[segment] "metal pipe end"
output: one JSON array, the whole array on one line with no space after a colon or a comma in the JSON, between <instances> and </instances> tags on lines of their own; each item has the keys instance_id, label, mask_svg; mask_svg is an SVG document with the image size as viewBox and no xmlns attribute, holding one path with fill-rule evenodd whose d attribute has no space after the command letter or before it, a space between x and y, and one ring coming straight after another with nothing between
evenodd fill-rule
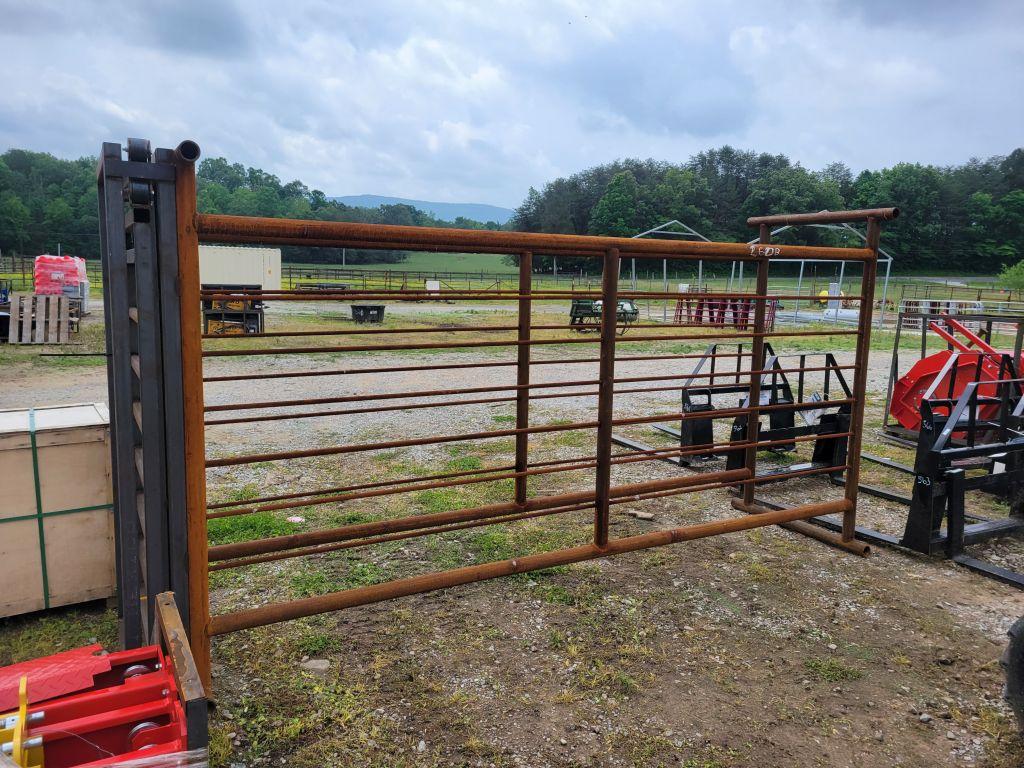
<instances>
[{"instance_id":1,"label":"metal pipe end","mask_svg":"<svg viewBox=\"0 0 1024 768\"><path fill-rule=\"evenodd\" d=\"M900 214L900 210L898 207L894 207L891 209L891 213L890 218L892 219L896 219Z\"/></svg>"},{"instance_id":2,"label":"metal pipe end","mask_svg":"<svg viewBox=\"0 0 1024 768\"><path fill-rule=\"evenodd\" d=\"M194 140L183 140L175 150L175 154L178 159L190 163L194 163L199 159L201 152L199 145Z\"/></svg>"}]
</instances>

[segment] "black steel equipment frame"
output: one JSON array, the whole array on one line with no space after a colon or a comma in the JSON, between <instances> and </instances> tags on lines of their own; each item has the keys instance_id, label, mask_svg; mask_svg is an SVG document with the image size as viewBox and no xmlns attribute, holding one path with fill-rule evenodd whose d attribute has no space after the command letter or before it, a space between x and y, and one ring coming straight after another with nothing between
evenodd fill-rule
<instances>
[{"instance_id":1,"label":"black steel equipment frame","mask_svg":"<svg viewBox=\"0 0 1024 768\"><path fill-rule=\"evenodd\" d=\"M795 472L845 465L847 450L847 437L829 437L834 434L844 435L849 430L851 411L848 400L852 392L843 375L843 368L831 353L776 354L769 342L764 342L759 381L759 406L769 406L767 429L758 429L762 439L772 445L771 451L782 452L796 450L796 438L816 435L811 462L789 466L782 470L771 469L759 470L756 476L764 482L771 482L773 474L789 477ZM744 344L713 343L708 345L680 387L682 417L678 427L654 423L653 428L678 440L682 453L677 456L661 456L659 460L698 471L709 468L709 461L723 457L723 452L710 450L715 443L714 421L723 418L732 418L731 442L743 443L748 428L746 415L733 416L734 405L726 405L727 416L716 415L715 397L741 395L740 408L748 407L750 396L749 374L741 371L742 361L753 353L744 352ZM641 452L655 452L656 448L620 434L613 434L612 443ZM817 370L824 374L823 391L807 394L807 372ZM727 471L743 465L743 448L724 453ZM792 385L782 361L788 358L797 359L796 386ZM720 358L735 361L735 370L721 371L717 362ZM840 404L830 405L833 382L841 391ZM810 410L804 404L805 398L819 407ZM813 358L821 358L820 366L813 365ZM705 454L699 451L703 446L710 449ZM797 414L803 423L797 425Z\"/></svg>"},{"instance_id":2,"label":"black steel equipment frame","mask_svg":"<svg viewBox=\"0 0 1024 768\"><path fill-rule=\"evenodd\" d=\"M151 151L148 140L128 139L126 160L118 143L104 143L97 173L99 203L111 441L120 640L125 649L151 643L158 595L171 591L187 625L189 604L185 508L184 425L180 316L173 151Z\"/></svg>"},{"instance_id":3,"label":"black steel equipment frame","mask_svg":"<svg viewBox=\"0 0 1024 768\"><path fill-rule=\"evenodd\" d=\"M1024 589L1024 575L965 553L965 548L994 538L1024 533L1024 379L1015 377L998 381L971 381L957 400L935 395L935 384L921 405L922 428L918 435L915 463L911 468L894 461L862 454L864 458L913 476L911 496L904 497L860 484L858 490L906 504L909 508L903 535L898 537L857 525L854 536L861 541L914 551L925 555L946 557L971 570L1011 586ZM992 519L969 512L967 504L967 491L989 492L1009 505L1008 517ZM829 516L818 516L807 522L832 531L841 530L841 523ZM1013 364L1008 355L1002 355L1004 367ZM769 502L758 501L765 508L777 507Z\"/></svg>"}]
</instances>

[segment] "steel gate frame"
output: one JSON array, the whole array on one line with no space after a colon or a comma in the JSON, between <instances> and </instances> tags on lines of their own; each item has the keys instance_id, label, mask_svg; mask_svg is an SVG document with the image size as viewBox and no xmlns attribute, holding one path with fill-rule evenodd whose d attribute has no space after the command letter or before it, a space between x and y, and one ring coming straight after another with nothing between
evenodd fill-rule
<instances>
[{"instance_id":1,"label":"steel gate frame","mask_svg":"<svg viewBox=\"0 0 1024 768\"><path fill-rule=\"evenodd\" d=\"M759 243L714 243L392 226L199 214L196 209L196 143L189 141L146 157L130 148L149 144L129 139L129 161L120 160L120 146L106 143L99 169L112 422L120 584L125 643L136 642L138 608L169 587L186 610L189 638L204 685L210 685L210 637L233 631L487 579L614 555L687 540L841 513L843 541L854 539L867 358L881 222L898 216L894 208L750 218L747 223L759 229ZM748 417L745 440L697 447L700 452L743 449L743 467L705 475L612 485L612 466L681 452L679 448L630 457L612 455L612 428L686 416L677 413L615 420L615 394L659 389L616 389L616 383L686 378L666 376L616 378L616 361L697 357L689 354L616 357L616 313L602 314L599 338L534 339L530 330L568 327L530 324L533 301L565 301L571 296L599 297L606 308L639 294L617 288L622 257L752 262L758 271L754 293L732 294L755 302L752 329L718 337L751 339L750 361L762 360L766 337L856 335L849 433L849 458L845 466L824 469L848 473L841 499L771 511L754 500L760 415L779 406L760 404L761 371L751 363L748 405L734 412ZM198 243L215 242L511 254L519 256L518 290L453 291L445 299L516 301L518 324L486 329L516 332L515 340L227 350L204 350L199 308L203 299L257 297L273 301L310 300L305 291L202 292L199 285ZM514 391L515 429L208 459L204 433L210 411L275 407L281 402L205 407L204 383L248 377L203 377L203 358L247 354L312 354L333 350L516 348L515 361L477 363L483 367L516 367L516 385L436 391L431 396ZM428 445L498 437L515 438L515 465L438 476L430 488L514 478L514 497L508 502L209 547L206 523L210 518L290 505L303 506L408 491L409 480L389 482L399 489L348 488L333 497L321 490L232 504L206 505L206 471L212 467L350 453L406 445ZM428 574L211 616L208 586L209 570L593 508L593 538L590 544ZM765 329L766 302L797 297L767 295L769 261L808 258L862 263L860 319L856 330L769 332ZM609 536L609 509L616 504L736 485L744 490L734 506L751 514L621 538ZM563 362L598 362L599 368L595 391L540 395L530 392L554 385L531 381L531 366L561 362L530 359L534 345L597 343L600 355ZM532 288L532 254L583 256L603 261L602 290L585 293ZM832 248L770 244L772 225L867 221L867 248ZM530 463L529 435L581 429L596 431L596 454L569 461ZM534 397L597 396L597 420L531 427L529 404ZM528 481L533 475L593 468L594 490L528 497ZM425 291L365 291L319 292L315 300L437 299ZM263 333L268 337L385 333L403 329ZM618 338L620 345L641 341L711 340L703 334ZM154 229L141 227L139 211L154 211L155 238L139 245ZM377 400L411 394L385 393L326 401ZM688 325L659 323L633 326L671 330ZM134 237L134 248L124 248L125 225ZM431 408L477 402L461 400L429 404ZM140 546L147 554L145 574L138 567ZM644 293L647 298L673 299L675 293ZM397 410L384 405L356 412ZM316 398L291 404L310 405L324 402ZM819 407L812 401L786 408ZM325 415L316 411L291 418ZM258 416L234 421L267 420Z\"/></svg>"}]
</instances>

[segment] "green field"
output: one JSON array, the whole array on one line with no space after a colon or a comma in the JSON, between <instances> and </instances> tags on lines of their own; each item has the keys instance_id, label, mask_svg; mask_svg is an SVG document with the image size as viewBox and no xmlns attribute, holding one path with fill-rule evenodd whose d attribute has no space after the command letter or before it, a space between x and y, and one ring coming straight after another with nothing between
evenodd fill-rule
<instances>
[{"instance_id":1,"label":"green field","mask_svg":"<svg viewBox=\"0 0 1024 768\"><path fill-rule=\"evenodd\" d=\"M517 267L506 263L502 255L490 254L441 253L429 252L411 252L405 261L393 264L363 264L347 267L352 269L367 270L385 270L423 272L474 272L497 273L517 273ZM341 268L341 264L332 264L328 266Z\"/></svg>"}]
</instances>

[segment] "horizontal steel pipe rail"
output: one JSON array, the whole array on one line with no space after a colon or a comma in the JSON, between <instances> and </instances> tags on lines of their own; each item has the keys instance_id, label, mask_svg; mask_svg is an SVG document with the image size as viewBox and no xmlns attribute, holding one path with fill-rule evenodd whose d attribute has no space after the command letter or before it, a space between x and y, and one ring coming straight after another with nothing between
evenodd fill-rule
<instances>
[{"instance_id":1,"label":"horizontal steel pipe rail","mask_svg":"<svg viewBox=\"0 0 1024 768\"><path fill-rule=\"evenodd\" d=\"M210 634L215 635L318 614L476 582L484 580L616 555L691 540L815 517L819 515L849 512L852 503L844 499L683 527L612 540L604 547L589 545L420 576L282 603L274 603L243 611L213 616L210 625Z\"/></svg>"},{"instance_id":2,"label":"horizontal steel pipe rail","mask_svg":"<svg viewBox=\"0 0 1024 768\"><path fill-rule=\"evenodd\" d=\"M208 426L254 423L298 419L318 418L429 409L432 408L447 408L474 405L508 403L517 401L518 395L498 396L500 397L476 398L415 403L402 403L384 406L377 405L354 408L344 408L315 411L307 411L207 419L203 422ZM530 394L526 396L526 401L595 397L599 394L597 390ZM612 390L613 395L639 395L670 391L675 392L681 388L677 385L650 387L617 388ZM699 386L700 392L713 393L734 388L733 384L716 384L712 383ZM716 378L729 378L728 374L720 374ZM227 410L242 410L237 407Z\"/></svg>"},{"instance_id":3,"label":"horizontal steel pipe rail","mask_svg":"<svg viewBox=\"0 0 1024 768\"><path fill-rule=\"evenodd\" d=\"M197 214L196 226L200 242L251 243L399 250L478 252L485 253L523 253L590 256L598 259L610 249L617 249L622 256L662 258L700 258L707 261L757 260L760 256L747 244L510 232L280 219L206 214ZM808 259L866 261L877 258L870 248L840 248L779 245L772 258L787 260Z\"/></svg>"},{"instance_id":4,"label":"horizontal steel pipe rail","mask_svg":"<svg viewBox=\"0 0 1024 768\"><path fill-rule=\"evenodd\" d=\"M441 390L430 390L345 396L274 401L263 401L205 406L205 412L215 412L355 402L363 402L377 400L413 398L551 388L594 385L599 382L595 378L564 382L544 382L529 384L514 384ZM678 380L693 381L697 379L707 379L711 382L721 378L734 378L736 373L727 371L653 376L629 377L618 377L613 380L615 384ZM758 369L744 372L744 376L761 376L774 374L818 372L854 369L853 365L837 365L793 368ZM699 385L698 389L704 390L713 385Z\"/></svg>"},{"instance_id":5,"label":"horizontal steel pipe rail","mask_svg":"<svg viewBox=\"0 0 1024 768\"><path fill-rule=\"evenodd\" d=\"M209 548L209 557L211 561L246 555L293 548L310 543L324 543L378 533L385 533L422 527L429 521L435 524L497 516L504 514L582 503L593 504L597 492L592 490L545 496L527 500L523 504L502 503L448 512L351 525L338 528L215 546ZM746 468L724 471L713 476L688 476L649 481L612 487L609 491L611 498L621 498L658 490L679 490L713 481L738 482L750 478L750 473Z\"/></svg>"},{"instance_id":6,"label":"horizontal steel pipe rail","mask_svg":"<svg viewBox=\"0 0 1024 768\"><path fill-rule=\"evenodd\" d=\"M343 503L361 499L449 487L493 482L503 480L595 468L595 457L590 456L531 465L524 471L515 471L515 466L490 468L479 470L366 484L344 488L325 489L298 494L286 494L243 502L209 506L218 510L207 515L211 519L316 506L332 503ZM613 454L610 463L616 465L659 460L667 458L725 453L749 448L766 449L816 440L817 434L751 443L708 444L684 448L645 449L624 454ZM828 435L833 438L850 437L850 432L839 432ZM774 481L786 473L778 473L771 476ZM838 468L832 467L821 471L834 472ZM815 473L821 468L813 468Z\"/></svg>"},{"instance_id":7,"label":"horizontal steel pipe rail","mask_svg":"<svg viewBox=\"0 0 1024 768\"><path fill-rule=\"evenodd\" d=\"M562 301L581 298L600 299L600 293L581 291L562 294L534 293L472 291L466 290L442 292L417 290L413 291L380 291L372 292L340 291L311 294L262 290L258 292L240 293L217 291L204 296L204 300L227 301L258 298L268 301L295 301L309 303L328 301L345 302L371 300L387 300L417 302L441 302L457 300L471 301L484 300L495 302L504 301L512 302L525 298L537 301ZM619 299L655 299L676 300L682 298L695 302L704 299L713 300L719 306L732 299L753 303L758 302L786 300L816 300L820 297L804 294L795 295L743 293L710 295L691 293L646 291L642 292L624 291L616 293ZM855 302L864 299L859 295L841 296L844 302Z\"/></svg>"},{"instance_id":8,"label":"horizontal steel pipe rail","mask_svg":"<svg viewBox=\"0 0 1024 768\"><path fill-rule=\"evenodd\" d=\"M459 363L336 369L319 369L308 371L290 371L254 374L207 376L203 378L203 382L220 382L312 377L425 371L433 371L507 367L514 367L520 364L514 360L506 361L474 362ZM617 361L644 361L698 359L706 357L731 359L751 357L751 353L733 354L705 355L697 353L652 355L617 357ZM561 365L594 363L599 362L599 358L542 358L529 361L531 366Z\"/></svg>"},{"instance_id":9,"label":"horizontal steel pipe rail","mask_svg":"<svg viewBox=\"0 0 1024 768\"><path fill-rule=\"evenodd\" d=\"M399 448L433 444L513 437L519 433L536 434L597 428L598 421L563 424L554 424L528 428L490 431L452 435L437 435L400 441L334 446L325 448L225 457L207 460L206 467L218 467L274 461ZM808 401L798 403L772 404L716 410L716 419L782 410L813 410L821 407L823 401ZM706 418L707 414L700 412L673 412L644 417L611 420L612 426L624 426L675 420ZM835 406L855 403L854 397L827 401L830 406Z\"/></svg>"},{"instance_id":10,"label":"horizontal steel pipe rail","mask_svg":"<svg viewBox=\"0 0 1024 768\"><path fill-rule=\"evenodd\" d=\"M357 329L266 332L245 334L246 339L267 338L289 338L300 337L376 335L410 334L412 335L427 334L513 332L519 329L515 326L483 326L469 326L426 328L405 328ZM667 323L635 323L630 325L630 330L643 329L703 328L718 328L735 327L730 322L689 323ZM577 326L567 325L531 325L529 330L578 330ZM223 334L208 333L202 335L204 340L226 340Z\"/></svg>"},{"instance_id":11,"label":"horizontal steel pipe rail","mask_svg":"<svg viewBox=\"0 0 1024 768\"><path fill-rule=\"evenodd\" d=\"M753 217L747 219L748 226L755 227L767 226L772 227L778 226L850 223L871 220L884 221L893 220L899 216L900 210L894 207L888 208L864 209L846 211L823 211L814 213L794 214L787 214Z\"/></svg>"},{"instance_id":12,"label":"horizontal steel pipe rail","mask_svg":"<svg viewBox=\"0 0 1024 768\"><path fill-rule=\"evenodd\" d=\"M348 549L370 546L383 543L463 530L470 528L501 524L591 509L592 504L577 504L553 508L492 518L477 519L461 523L420 529L368 538L315 545L298 549L273 552L261 555L211 563L210 570L221 570L298 557L322 554ZM676 492L671 490L639 494L625 498L614 498L610 500L611 506L662 497ZM701 492L733 487L734 483L709 481L704 484L690 487L687 492Z\"/></svg>"},{"instance_id":13,"label":"horizontal steel pipe rail","mask_svg":"<svg viewBox=\"0 0 1024 768\"><path fill-rule=\"evenodd\" d=\"M779 526L845 550L866 558L871 552L871 546L865 542L856 539L849 541L844 540L840 533L833 532L803 520L780 523ZM732 501L733 508L751 514L761 514L772 511L775 507L766 507L756 502L749 505L735 497Z\"/></svg>"},{"instance_id":14,"label":"horizontal steel pipe rail","mask_svg":"<svg viewBox=\"0 0 1024 768\"><path fill-rule=\"evenodd\" d=\"M346 352L365 352L484 348L530 346L551 346L581 344L600 344L600 338L563 338L557 339L510 340L459 342L438 342L382 345L341 345L310 347L295 347L204 350L202 354L206 358L221 357L311 354ZM820 331L775 331L759 333L753 332L730 334L692 334L653 336L637 336L619 339L617 343L638 343L643 342L741 340L759 338L829 337L836 336L856 336L860 333L855 330L824 330Z\"/></svg>"}]
</instances>

